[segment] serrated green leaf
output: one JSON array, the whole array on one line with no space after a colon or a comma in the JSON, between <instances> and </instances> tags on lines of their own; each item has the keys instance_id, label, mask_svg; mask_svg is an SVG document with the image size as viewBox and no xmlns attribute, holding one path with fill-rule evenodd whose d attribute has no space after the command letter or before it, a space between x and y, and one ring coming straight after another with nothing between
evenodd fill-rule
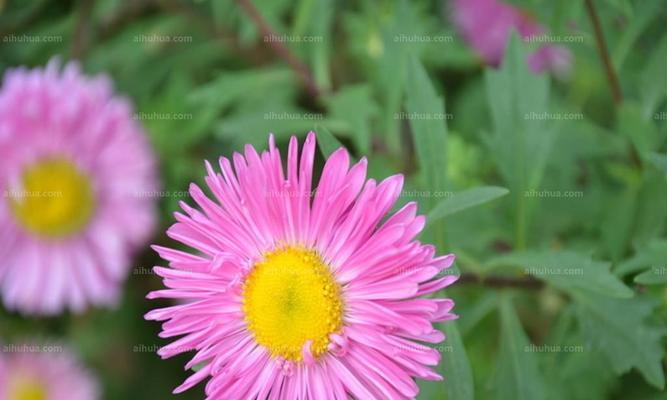
<instances>
[{"instance_id":1,"label":"serrated green leaf","mask_svg":"<svg viewBox=\"0 0 667 400\"><path fill-rule=\"evenodd\" d=\"M667 263L667 240L663 239L654 239L647 243L643 243L637 247L634 255L617 266L614 272L620 276L624 276L628 274L664 264Z\"/></svg>"},{"instance_id":2,"label":"serrated green leaf","mask_svg":"<svg viewBox=\"0 0 667 400\"><path fill-rule=\"evenodd\" d=\"M527 237L529 200L524 195L526 190L539 187L556 132L554 120L546 123L549 111L549 78L545 74L537 75L530 71L526 63L527 53L518 35L513 34L511 38L500 69L487 71L485 75L488 101L490 108L493 128L491 135L486 138L487 147L511 193L515 216L515 246L520 249L525 247Z\"/></svg>"},{"instance_id":3,"label":"serrated green leaf","mask_svg":"<svg viewBox=\"0 0 667 400\"><path fill-rule=\"evenodd\" d=\"M577 316L583 331L594 347L603 353L610 363L616 374L622 374L634 367L640 371L648 383L661 389L665 387L665 379L661 361L664 353L661 343L661 330L646 325L645 321L652 312L654 307L652 303L643 299L634 299L626 300L614 299L587 292L580 291L574 293L576 304Z\"/></svg>"},{"instance_id":4,"label":"serrated green leaf","mask_svg":"<svg viewBox=\"0 0 667 400\"><path fill-rule=\"evenodd\" d=\"M500 170L513 192L517 189L516 195L522 195L521 189L538 187L551 146L554 133L541 117L548 110L549 81L547 76L534 74L529 71L526 61L526 52L518 36L513 34L500 70L487 70L486 75L487 93L493 125L493 131L490 141L490 150L495 157Z\"/></svg>"},{"instance_id":5,"label":"serrated green leaf","mask_svg":"<svg viewBox=\"0 0 667 400\"><path fill-rule=\"evenodd\" d=\"M473 188L453 194L452 197L446 198L435 206L427 216L431 222L444 217L467 209L479 205L486 203L500 197L504 196L510 192L506 188L489 186Z\"/></svg>"}]
</instances>

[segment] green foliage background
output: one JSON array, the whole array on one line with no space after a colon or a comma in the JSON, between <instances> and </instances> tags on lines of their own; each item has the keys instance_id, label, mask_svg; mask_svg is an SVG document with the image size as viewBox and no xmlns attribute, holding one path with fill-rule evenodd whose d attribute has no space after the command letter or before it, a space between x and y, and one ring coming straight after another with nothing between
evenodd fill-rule
<instances>
[{"instance_id":1,"label":"green foliage background","mask_svg":"<svg viewBox=\"0 0 667 400\"><path fill-rule=\"evenodd\" d=\"M275 132L283 149L289 136L316 129L324 153L341 142L357 157L368 156L371 177L378 178L401 172L408 176L402 203L415 199L430 218L422 240L437 243L440 253L455 252L461 281L446 292L457 301L459 320L442 325L448 340L441 345L443 382L421 383L420 399L582 399L665 399L665 336L667 332L667 37L665 0L595 0L612 61L620 81L624 101L614 104L583 1L513 0L533 14L555 34L576 33L583 41L567 44L575 59L569 78L530 74L523 59L531 46L514 37L500 69L485 68L450 24L447 1L414 1L254 0L256 6L294 56L306 66L320 94L309 93L298 73L273 51L276 46L233 0L118 0L96 1L0 0L0 71L18 65L39 66L58 54L63 60L78 57L87 73L109 73L119 92L132 100L160 158L164 195L160 199L161 223L153 242L173 245L163 234L191 181L202 182L204 160L229 155L248 142L264 149L268 132ZM148 270L160 262L149 248L137 256L119 308L49 319L25 318L0 310L0 341L17 341L27 336L70 342L102 380L106 399L163 399L190 373L181 369L188 355L161 362L156 355L158 324L142 321L143 314L161 303L143 297L161 284ZM452 38L443 42L396 40L403 36ZM202 399L204 390L200 386L179 398ZM422 113L444 117L432 119L409 117ZM531 113L549 113L549 118L526 118Z\"/></svg>"}]
</instances>

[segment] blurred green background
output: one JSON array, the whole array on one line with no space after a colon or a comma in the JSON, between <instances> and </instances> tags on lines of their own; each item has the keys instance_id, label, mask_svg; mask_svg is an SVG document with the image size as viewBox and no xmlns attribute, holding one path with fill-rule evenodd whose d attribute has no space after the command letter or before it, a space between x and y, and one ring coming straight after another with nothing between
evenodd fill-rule
<instances>
[{"instance_id":1,"label":"blurred green background","mask_svg":"<svg viewBox=\"0 0 667 400\"><path fill-rule=\"evenodd\" d=\"M87 74L109 73L119 93L131 99L160 159L163 189L159 195L161 222L153 243L175 245L163 235L180 200L188 201L187 184L204 180L203 160L231 154L247 142L265 149L268 132L276 133L283 150L289 135L317 131L324 154L342 142L356 157L368 156L371 178L403 173L408 177L401 203L417 199L421 212L431 216L422 240L436 243L440 253L456 252L460 282L446 292L456 300L460 319L442 326L449 339L441 345L443 382L421 383L420 399L665 399L665 336L667 332L667 29L665 0L593 0L612 67L623 99L614 100L585 1L511 0L554 34L566 32L582 40L564 44L574 56L569 75L530 74L524 56L536 46L514 37L498 70L484 65L453 27L448 1L222 0L81 0L0 0L0 72L17 65L41 66L54 56L80 60ZM163 362L157 356L159 325L142 320L146 311L164 304L143 297L162 283L149 269L160 262L148 246L134 261L119 308L53 318L25 318L0 310L0 340L11 342L27 337L69 341L102 382L106 399L163 399L191 373L183 370L188 354ZM178 398L204 399L202 384Z\"/></svg>"}]
</instances>

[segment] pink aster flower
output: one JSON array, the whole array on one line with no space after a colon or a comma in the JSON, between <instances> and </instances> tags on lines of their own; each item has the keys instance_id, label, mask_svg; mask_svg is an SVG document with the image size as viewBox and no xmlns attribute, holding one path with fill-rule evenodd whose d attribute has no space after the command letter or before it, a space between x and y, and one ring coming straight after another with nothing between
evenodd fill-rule
<instances>
[{"instance_id":1,"label":"pink aster flower","mask_svg":"<svg viewBox=\"0 0 667 400\"><path fill-rule=\"evenodd\" d=\"M106 77L87 78L82 76L77 65L70 63L61 70L58 61L52 61L43 69L15 69L7 71L0 92L0 259L0 292L7 308L33 314L56 314L67 308L80 312L90 305L110 305L117 299L120 284L129 272L131 252L146 241L154 224L154 200L144 194L156 188L155 163L147 138L133 117L131 106L123 99L114 97L110 81Z\"/></svg>"},{"instance_id":2,"label":"pink aster flower","mask_svg":"<svg viewBox=\"0 0 667 400\"><path fill-rule=\"evenodd\" d=\"M93 377L68 350L59 346L26 344L21 346L12 345L11 350L0 353L0 400L94 400L99 398L99 391L97 382Z\"/></svg>"},{"instance_id":3,"label":"pink aster flower","mask_svg":"<svg viewBox=\"0 0 667 400\"><path fill-rule=\"evenodd\" d=\"M440 353L425 343L440 343L445 337L432 323L456 318L450 312L454 303L451 299L422 297L436 292L454 282L457 277L442 272L455 260L453 255L435 257L435 247L414 240L425 225L425 217L416 215L417 205L411 202L392 215L388 215L401 193L404 178L398 174L379 182L366 178L366 159L350 167L349 153L342 147L329 156L313 195L312 188L316 135L309 133L299 157L297 138L290 139L286 172L272 135L269 140L269 150L260 153L247 144L244 155L234 153L233 162L224 157L219 159L220 174L208 162L206 182L213 200L193 183L189 192L200 209L181 203L184 213L175 213L177 221L167 232L169 236L195 250L188 252L157 246L153 247L169 264L170 268L154 267L168 289L151 292L147 298L187 299L187 303L150 311L145 318L164 322L161 338L183 337L158 350L164 359L193 349L197 352L185 368L200 368L174 392L179 393L210 377L206 387L207 400L235 399L393 399L416 398L419 389L414 379L437 380L442 378L431 368L439 363Z\"/></svg>"},{"instance_id":4,"label":"pink aster flower","mask_svg":"<svg viewBox=\"0 0 667 400\"><path fill-rule=\"evenodd\" d=\"M518 8L498 0L453 0L452 13L454 23L465 39L482 58L487 63L493 66L497 66L501 63L508 40L512 30L518 31L522 38L537 37L545 34L546 30L533 18ZM530 54L527 61L531 70L536 73L551 71L559 75L566 75L572 62L569 50L563 46L545 45Z\"/></svg>"}]
</instances>

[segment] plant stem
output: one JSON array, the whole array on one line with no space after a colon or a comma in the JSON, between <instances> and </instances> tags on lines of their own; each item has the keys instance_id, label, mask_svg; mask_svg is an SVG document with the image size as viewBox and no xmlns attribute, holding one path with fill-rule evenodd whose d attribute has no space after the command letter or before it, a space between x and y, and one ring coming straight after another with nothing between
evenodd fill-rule
<instances>
[{"instance_id":1,"label":"plant stem","mask_svg":"<svg viewBox=\"0 0 667 400\"><path fill-rule=\"evenodd\" d=\"M534 290L538 290L544 288L544 283L532 277L519 278L500 276L489 276L483 277L473 273L462 273L456 284L478 284L494 288L516 288Z\"/></svg>"},{"instance_id":2,"label":"plant stem","mask_svg":"<svg viewBox=\"0 0 667 400\"><path fill-rule=\"evenodd\" d=\"M318 98L322 95L322 91L317 85L314 77L308 67L285 45L279 40L270 40L279 36L271 26L264 18L251 0L237 0L238 3L248 16L255 24L261 33L265 41L278 56L288 63L288 64L296 73L302 81L309 93L314 98Z\"/></svg>"},{"instance_id":3,"label":"plant stem","mask_svg":"<svg viewBox=\"0 0 667 400\"><path fill-rule=\"evenodd\" d=\"M70 52L71 59L80 59L84 54L89 43L90 37L89 33L91 16L94 6L95 0L81 0L80 4L80 8L76 24L72 41L72 46Z\"/></svg>"},{"instance_id":4,"label":"plant stem","mask_svg":"<svg viewBox=\"0 0 667 400\"><path fill-rule=\"evenodd\" d=\"M585 0L585 6L593 27L596 44L599 54L602 60L607 78L615 104L620 104L623 99L619 81L611 61L600 22L593 0Z\"/></svg>"}]
</instances>

